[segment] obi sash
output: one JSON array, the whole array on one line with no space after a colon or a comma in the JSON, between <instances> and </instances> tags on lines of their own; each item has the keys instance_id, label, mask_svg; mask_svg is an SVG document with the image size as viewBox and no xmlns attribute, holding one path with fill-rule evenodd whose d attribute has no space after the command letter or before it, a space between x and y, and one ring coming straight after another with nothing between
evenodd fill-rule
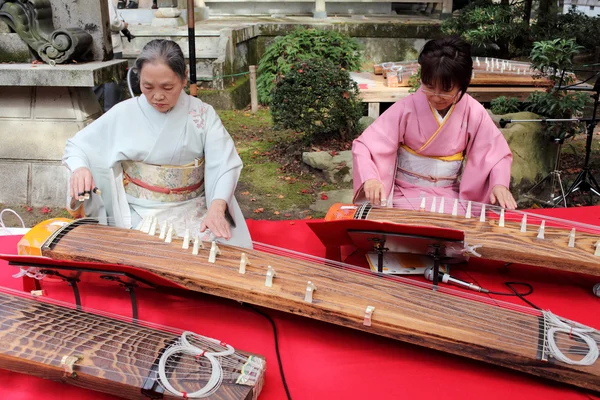
<instances>
[{"instance_id":1,"label":"obi sash","mask_svg":"<svg viewBox=\"0 0 600 400\"><path fill-rule=\"evenodd\" d=\"M405 182L416 186L427 187L447 187L456 184L462 171L463 160L464 158L462 152L452 156L438 157L426 156L419 154L405 145L400 145L398 152L398 158L395 178L396 184L402 186L401 182Z\"/></svg>"},{"instance_id":2,"label":"obi sash","mask_svg":"<svg viewBox=\"0 0 600 400\"><path fill-rule=\"evenodd\" d=\"M181 166L164 166L147 164L142 162L130 161L122 161L123 173L123 182L126 194L136 198L164 202L180 202L193 199L204 195L204 158L199 158L195 162Z\"/></svg>"}]
</instances>

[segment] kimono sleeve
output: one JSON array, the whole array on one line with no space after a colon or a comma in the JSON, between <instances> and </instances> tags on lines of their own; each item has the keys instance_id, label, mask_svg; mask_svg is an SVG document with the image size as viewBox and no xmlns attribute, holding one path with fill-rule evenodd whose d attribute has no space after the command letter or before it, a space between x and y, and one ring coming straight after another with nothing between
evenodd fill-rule
<instances>
[{"instance_id":1,"label":"kimono sleeve","mask_svg":"<svg viewBox=\"0 0 600 400\"><path fill-rule=\"evenodd\" d=\"M207 193L207 203L209 207L213 200L218 199L224 200L227 204L230 211L234 194L243 164L238 154L233 141L231 137L223 125L219 117L215 111L211 106L207 106L206 121L206 135L204 152L205 154L205 177Z\"/></svg>"},{"instance_id":2,"label":"kimono sleeve","mask_svg":"<svg viewBox=\"0 0 600 400\"><path fill-rule=\"evenodd\" d=\"M467 160L460 185L460 194L462 198L489 204L492 188L497 185L502 185L509 188L511 175L512 153L506 140L491 118L478 102L474 111L476 129L469 133L469 142L467 146L466 156Z\"/></svg>"},{"instance_id":3,"label":"kimono sleeve","mask_svg":"<svg viewBox=\"0 0 600 400\"><path fill-rule=\"evenodd\" d=\"M393 184L398 147L404 136L401 121L405 113L406 101L399 101L388 109L361 134L358 138L353 141L352 151L353 159L353 182L355 197L362 191L362 187L365 181L371 179L379 179L384 185L386 192L390 194Z\"/></svg>"}]
</instances>

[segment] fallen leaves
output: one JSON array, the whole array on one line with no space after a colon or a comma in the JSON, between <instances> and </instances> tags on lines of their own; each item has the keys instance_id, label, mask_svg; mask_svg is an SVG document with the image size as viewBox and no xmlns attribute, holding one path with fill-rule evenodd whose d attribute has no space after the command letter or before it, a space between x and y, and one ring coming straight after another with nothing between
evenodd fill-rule
<instances>
[{"instance_id":1,"label":"fallen leaves","mask_svg":"<svg viewBox=\"0 0 600 400\"><path fill-rule=\"evenodd\" d=\"M321 200L328 200L328 196L327 195L323 193L322 195L321 193Z\"/></svg>"},{"instance_id":2,"label":"fallen leaves","mask_svg":"<svg viewBox=\"0 0 600 400\"><path fill-rule=\"evenodd\" d=\"M264 208L260 207L262 208L258 208L254 210L254 213L262 213L264 212Z\"/></svg>"},{"instance_id":3,"label":"fallen leaves","mask_svg":"<svg viewBox=\"0 0 600 400\"><path fill-rule=\"evenodd\" d=\"M41 213L46 214L50 213L52 211L47 207L45 206L40 209L40 211Z\"/></svg>"}]
</instances>

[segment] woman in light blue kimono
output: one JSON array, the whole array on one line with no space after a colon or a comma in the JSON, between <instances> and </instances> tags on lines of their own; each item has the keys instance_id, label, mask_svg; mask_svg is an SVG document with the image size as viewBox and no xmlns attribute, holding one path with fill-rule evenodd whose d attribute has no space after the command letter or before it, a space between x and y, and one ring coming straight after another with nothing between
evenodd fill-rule
<instances>
[{"instance_id":1,"label":"woman in light blue kimono","mask_svg":"<svg viewBox=\"0 0 600 400\"><path fill-rule=\"evenodd\" d=\"M233 194L243 165L232 140L214 109L209 105L183 91L187 81L186 65L181 49L175 42L167 40L153 40L145 46L134 65L139 77L142 95L122 102L67 141L63 162L70 171L68 208L74 216L98 218L102 223L127 228L136 227L143 221L158 221L159 225L169 223L180 237L187 231L192 236L216 238L225 243L251 248L252 244L245 220Z\"/></svg>"}]
</instances>

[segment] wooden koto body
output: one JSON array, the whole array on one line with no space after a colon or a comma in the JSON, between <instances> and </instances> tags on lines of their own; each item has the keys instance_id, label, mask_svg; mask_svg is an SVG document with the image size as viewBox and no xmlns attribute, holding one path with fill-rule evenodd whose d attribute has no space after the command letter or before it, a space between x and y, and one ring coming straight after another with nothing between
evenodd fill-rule
<instances>
[{"instance_id":1,"label":"wooden koto body","mask_svg":"<svg viewBox=\"0 0 600 400\"><path fill-rule=\"evenodd\" d=\"M473 72L470 85L475 86L548 86L552 84L548 79L537 76L538 72L532 70L530 63L501 59L482 57L473 57ZM374 66L374 73L377 75L385 75L384 68L385 64L401 67L402 79L397 86L410 86L409 77L417 73L421 66L415 61L408 61L379 64Z\"/></svg>"},{"instance_id":2,"label":"wooden koto body","mask_svg":"<svg viewBox=\"0 0 600 400\"><path fill-rule=\"evenodd\" d=\"M415 200L415 209L373 207L369 205L336 204L331 207L326 217L326 221L336 221L353 219L388 222L408 227L443 229L464 232L464 244L474 247L475 254L469 255L491 260L544 267L596 276L600 276L600 227L596 227L520 211L504 211L497 207L486 205L484 209L485 219L481 220L481 204L472 203L470 218L465 217L467 202L459 202L457 215L452 215L453 200L446 200L445 212L440 213L438 208L441 198L437 198L437 205L431 210L431 198L428 198L425 207L420 207L421 200Z\"/></svg>"},{"instance_id":3,"label":"wooden koto body","mask_svg":"<svg viewBox=\"0 0 600 400\"><path fill-rule=\"evenodd\" d=\"M0 292L0 368L28 374L110 394L128 399L143 399L154 398L177 399L183 397L164 390L158 374L159 360L166 350L179 342L181 334L171 329L164 330L126 322L108 317L80 311L70 308L16 295L7 290ZM180 354L168 360L166 373L174 387L191 394L206 383L205 377L212 373L209 362L200 363L188 354ZM264 360L258 357L237 354L237 360L227 360L235 356L220 357L223 370L234 368L234 361L245 363L251 359L263 367L250 372L256 373L254 385L237 384L230 379L234 374L227 374L216 392L207 398L214 399L255 399L259 394L264 378ZM202 369L206 369L208 374L202 375Z\"/></svg>"},{"instance_id":4,"label":"wooden koto body","mask_svg":"<svg viewBox=\"0 0 600 400\"><path fill-rule=\"evenodd\" d=\"M470 298L446 293L446 289L432 290L428 286L401 279L389 279L366 272L333 266L314 260L305 261L282 255L221 245L213 263L208 261L211 252L209 243L194 256L192 246L183 250L181 241L168 243L158 237L140 231L115 228L79 221L61 229L45 241L25 236L20 247L21 254L31 254L40 251L40 260L69 260L74 266L84 262L87 269L96 267L103 269L125 266L131 271L137 269L156 276L157 281L166 280L184 288L296 314L483 361L600 392L600 361L584 366L570 365L554 359L548 347L548 329L550 324L541 312L512 305L504 307L473 300L477 296ZM574 348L580 353L581 343L570 339L569 335L556 333L556 344L566 354ZM596 344L600 339L597 330L591 329L589 334ZM18 264L18 258L2 257ZM572 356L576 361L583 356L578 354ZM54 223L50 220L44 223L46 227Z\"/></svg>"}]
</instances>

